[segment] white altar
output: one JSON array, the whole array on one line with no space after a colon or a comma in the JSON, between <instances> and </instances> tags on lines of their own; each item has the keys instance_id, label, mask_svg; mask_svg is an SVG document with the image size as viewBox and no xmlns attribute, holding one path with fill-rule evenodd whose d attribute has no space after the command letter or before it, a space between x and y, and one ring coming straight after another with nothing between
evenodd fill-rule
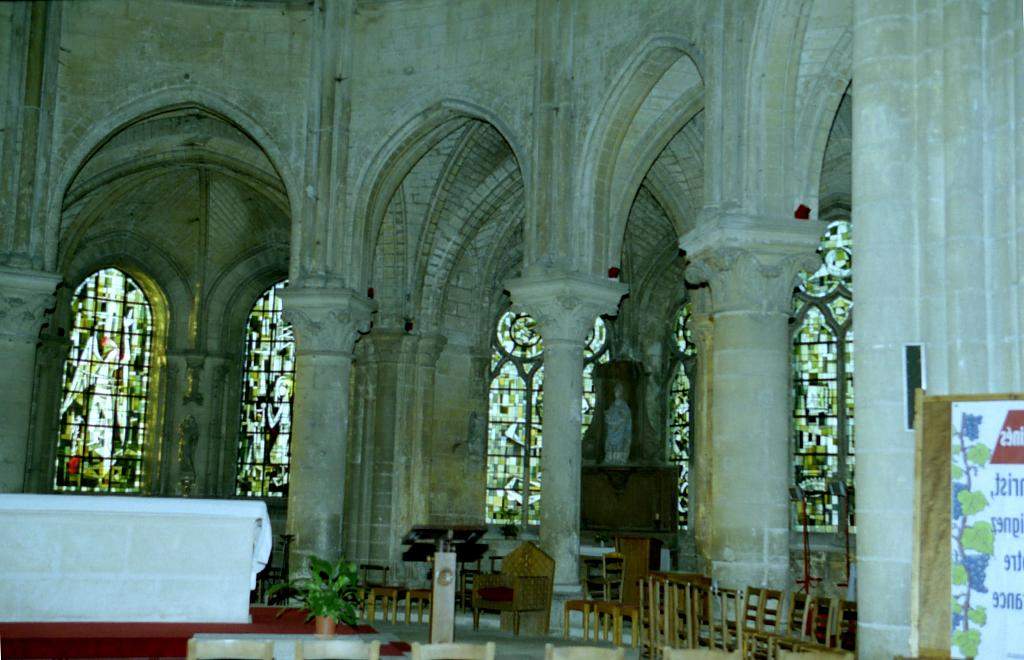
<instances>
[{"instance_id":1,"label":"white altar","mask_svg":"<svg viewBox=\"0 0 1024 660\"><path fill-rule=\"evenodd\" d=\"M267 564L273 543L266 505L261 501L178 499L144 497L10 494L0 496L0 621L78 621L249 622L249 592L255 586L256 574Z\"/></svg>"}]
</instances>

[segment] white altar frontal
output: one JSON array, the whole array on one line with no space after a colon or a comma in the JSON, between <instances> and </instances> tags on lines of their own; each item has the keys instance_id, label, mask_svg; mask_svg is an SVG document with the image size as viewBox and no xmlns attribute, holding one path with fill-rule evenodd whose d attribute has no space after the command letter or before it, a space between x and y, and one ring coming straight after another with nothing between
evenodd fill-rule
<instances>
[{"instance_id":1,"label":"white altar frontal","mask_svg":"<svg viewBox=\"0 0 1024 660\"><path fill-rule=\"evenodd\" d=\"M266 505L261 501L150 498L146 497L12 494L0 496L0 621L249 622L249 594L271 553L272 535Z\"/></svg>"}]
</instances>

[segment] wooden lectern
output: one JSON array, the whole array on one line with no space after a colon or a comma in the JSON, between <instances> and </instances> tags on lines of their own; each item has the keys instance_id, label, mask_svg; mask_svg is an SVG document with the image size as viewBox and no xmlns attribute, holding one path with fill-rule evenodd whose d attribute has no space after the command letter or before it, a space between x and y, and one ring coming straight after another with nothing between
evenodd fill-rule
<instances>
[{"instance_id":1,"label":"wooden lectern","mask_svg":"<svg viewBox=\"0 0 1024 660\"><path fill-rule=\"evenodd\" d=\"M409 546L402 554L403 561L432 561L432 589L429 643L450 643L454 641L455 595L457 584L457 562L474 562L480 559L488 549L487 544L478 543L488 529L482 526L459 526L453 527L431 526L415 526L403 539L403 544Z\"/></svg>"}]
</instances>

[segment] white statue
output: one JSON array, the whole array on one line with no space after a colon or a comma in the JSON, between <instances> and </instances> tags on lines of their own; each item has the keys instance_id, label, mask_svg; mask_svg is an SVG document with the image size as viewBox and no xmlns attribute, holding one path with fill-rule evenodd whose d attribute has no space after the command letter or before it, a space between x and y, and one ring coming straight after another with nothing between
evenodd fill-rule
<instances>
[{"instance_id":1,"label":"white statue","mask_svg":"<svg viewBox=\"0 0 1024 660\"><path fill-rule=\"evenodd\" d=\"M623 397L623 387L621 383L616 383L614 390L615 401L605 410L604 420L605 434L605 450L604 463L612 465L624 465L629 461L632 432L632 422L630 409Z\"/></svg>"}]
</instances>

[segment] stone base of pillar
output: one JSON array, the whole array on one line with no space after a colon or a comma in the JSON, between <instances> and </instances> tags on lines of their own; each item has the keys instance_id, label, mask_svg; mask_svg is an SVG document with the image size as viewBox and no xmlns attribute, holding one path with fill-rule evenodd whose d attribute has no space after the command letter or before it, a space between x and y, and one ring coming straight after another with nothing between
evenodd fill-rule
<instances>
[{"instance_id":1,"label":"stone base of pillar","mask_svg":"<svg viewBox=\"0 0 1024 660\"><path fill-rule=\"evenodd\" d=\"M582 599L584 596L582 586L578 585L573 586L555 585L552 597L552 603L550 615L550 624L549 635L556 635L562 630L563 624L564 604L570 600Z\"/></svg>"}]
</instances>

